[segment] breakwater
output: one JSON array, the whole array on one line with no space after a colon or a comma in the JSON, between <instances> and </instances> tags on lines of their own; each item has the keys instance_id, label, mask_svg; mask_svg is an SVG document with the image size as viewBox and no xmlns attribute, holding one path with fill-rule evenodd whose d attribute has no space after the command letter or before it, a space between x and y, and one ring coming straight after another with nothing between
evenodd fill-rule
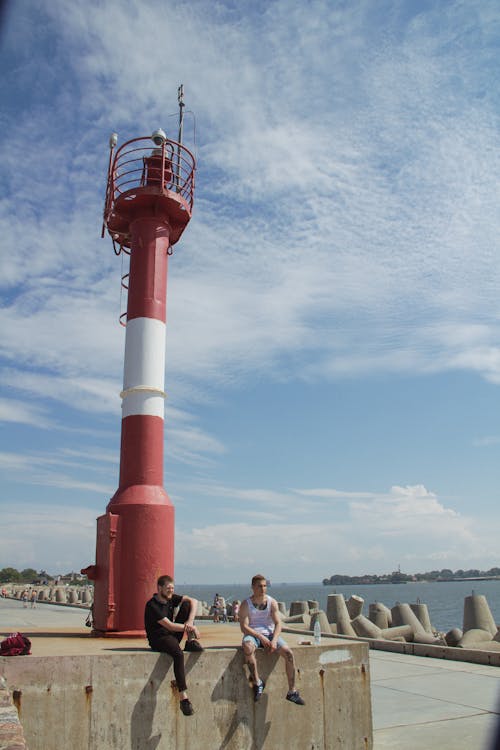
<instances>
[{"instance_id":1,"label":"breakwater","mask_svg":"<svg viewBox=\"0 0 500 750\"><path fill-rule=\"evenodd\" d=\"M347 601L352 595L357 595L364 599L367 607L373 602L382 602L391 609L396 603L421 601L427 605L432 624L435 629L445 633L454 628L462 628L464 598L474 593L486 596L494 621L500 624L500 581L461 581L457 582L436 583L380 584L360 586L325 586L320 583L272 583L268 593L279 601L283 601L288 610L292 601L312 600L317 601L320 609L327 610L327 597L334 593L342 593ZM250 586L239 583L199 585L176 581L177 592L194 596L201 601L212 604L215 593L222 595L228 603L237 599L241 601L250 594ZM60 587L33 587L46 603L67 603L89 609L92 599L92 587ZM24 587L19 584L4 584L10 594L19 597Z\"/></svg>"},{"instance_id":2,"label":"breakwater","mask_svg":"<svg viewBox=\"0 0 500 750\"><path fill-rule=\"evenodd\" d=\"M375 602L384 602L389 608L400 602L415 602L419 600L427 605L432 623L437 630L445 632L455 627L462 627L464 598L474 593L486 596L493 616L496 622L500 623L500 581L433 583L381 584L358 586L324 586L320 583L282 583L273 581L268 593L279 601L284 601L288 610L292 601L311 600L318 601L320 609L326 610L327 596L333 593L342 593L347 600L352 595L360 595L368 605ZM179 592L192 595L202 601L212 602L214 593L219 593L228 601L235 599L241 600L251 594L250 585L230 584L195 585L176 581L176 588Z\"/></svg>"}]
</instances>

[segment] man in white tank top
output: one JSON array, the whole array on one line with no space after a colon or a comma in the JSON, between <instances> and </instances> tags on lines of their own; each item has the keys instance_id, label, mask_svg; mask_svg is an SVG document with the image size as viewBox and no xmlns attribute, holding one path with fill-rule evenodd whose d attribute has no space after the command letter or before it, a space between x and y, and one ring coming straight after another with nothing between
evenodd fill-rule
<instances>
[{"instance_id":1,"label":"man in white tank top","mask_svg":"<svg viewBox=\"0 0 500 750\"><path fill-rule=\"evenodd\" d=\"M288 683L288 691L286 699L298 705L305 705L295 686L295 665L293 653L284 640L280 636L282 626L277 603L273 598L267 595L267 587L266 578L260 574L256 574L252 579L251 583L253 595L242 602L239 613L240 627L244 636L242 644L245 660L248 665L253 685L254 697L255 702L259 701L265 686L264 681L259 677L255 653L256 649L261 647L270 654L276 652L285 659L285 666Z\"/></svg>"}]
</instances>

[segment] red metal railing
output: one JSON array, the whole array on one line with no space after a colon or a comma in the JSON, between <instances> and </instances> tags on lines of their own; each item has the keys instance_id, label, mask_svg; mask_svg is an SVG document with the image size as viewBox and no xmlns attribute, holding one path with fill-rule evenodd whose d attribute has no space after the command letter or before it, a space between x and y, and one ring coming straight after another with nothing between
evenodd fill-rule
<instances>
[{"instance_id":1,"label":"red metal railing","mask_svg":"<svg viewBox=\"0 0 500 750\"><path fill-rule=\"evenodd\" d=\"M160 146L156 146L149 137L139 137L124 143L110 160L104 210L104 224L107 225L117 203L124 205L122 201L133 201L139 191L155 194L169 196L178 202L191 214L193 204L194 190L195 158L187 148L175 141L167 140Z\"/></svg>"}]
</instances>

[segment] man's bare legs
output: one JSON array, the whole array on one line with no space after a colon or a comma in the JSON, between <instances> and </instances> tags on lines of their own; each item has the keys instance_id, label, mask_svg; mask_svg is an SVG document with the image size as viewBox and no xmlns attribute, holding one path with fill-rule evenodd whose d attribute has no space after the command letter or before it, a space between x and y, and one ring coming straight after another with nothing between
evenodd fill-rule
<instances>
[{"instance_id":1,"label":"man's bare legs","mask_svg":"<svg viewBox=\"0 0 500 750\"><path fill-rule=\"evenodd\" d=\"M295 687L295 666L294 657L293 653L288 646L283 646L278 650L279 655L285 659L285 668L288 681L289 692L294 692L296 688Z\"/></svg>"},{"instance_id":2,"label":"man's bare legs","mask_svg":"<svg viewBox=\"0 0 500 750\"><path fill-rule=\"evenodd\" d=\"M258 674L256 658L255 654L256 650L256 646L252 643L246 640L243 644L243 649L245 660L248 666L253 684L255 685L260 683L260 678Z\"/></svg>"},{"instance_id":3,"label":"man's bare legs","mask_svg":"<svg viewBox=\"0 0 500 750\"><path fill-rule=\"evenodd\" d=\"M252 682L254 686L255 699L259 700L262 690L255 692L255 687L263 684L258 673L256 654L256 647L252 642L246 641L243 644L243 649L245 660L248 666ZM295 680L296 671L294 657L293 653L288 646L283 646L278 649L278 654L285 660L285 668L288 684L288 695L296 693Z\"/></svg>"}]
</instances>

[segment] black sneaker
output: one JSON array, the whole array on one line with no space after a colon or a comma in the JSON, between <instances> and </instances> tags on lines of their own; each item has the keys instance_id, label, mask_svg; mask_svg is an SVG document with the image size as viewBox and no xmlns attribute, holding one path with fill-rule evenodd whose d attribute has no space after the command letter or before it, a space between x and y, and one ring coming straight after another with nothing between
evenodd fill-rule
<instances>
[{"instance_id":1,"label":"black sneaker","mask_svg":"<svg viewBox=\"0 0 500 750\"><path fill-rule=\"evenodd\" d=\"M184 649L184 651L189 652L202 652L205 650L204 649L197 639L191 639L186 642Z\"/></svg>"},{"instance_id":2,"label":"black sneaker","mask_svg":"<svg viewBox=\"0 0 500 750\"><path fill-rule=\"evenodd\" d=\"M286 699L298 705L305 705L305 702L300 695L298 691L289 691L286 696Z\"/></svg>"},{"instance_id":3,"label":"black sneaker","mask_svg":"<svg viewBox=\"0 0 500 750\"><path fill-rule=\"evenodd\" d=\"M265 682L261 679L259 684L254 684L253 686L254 698L254 702L258 702L260 699L264 690L265 686Z\"/></svg>"},{"instance_id":4,"label":"black sneaker","mask_svg":"<svg viewBox=\"0 0 500 750\"><path fill-rule=\"evenodd\" d=\"M190 716L194 714L194 710L192 705L189 699L188 700L187 698L180 701L180 708L182 712L185 716Z\"/></svg>"}]
</instances>

